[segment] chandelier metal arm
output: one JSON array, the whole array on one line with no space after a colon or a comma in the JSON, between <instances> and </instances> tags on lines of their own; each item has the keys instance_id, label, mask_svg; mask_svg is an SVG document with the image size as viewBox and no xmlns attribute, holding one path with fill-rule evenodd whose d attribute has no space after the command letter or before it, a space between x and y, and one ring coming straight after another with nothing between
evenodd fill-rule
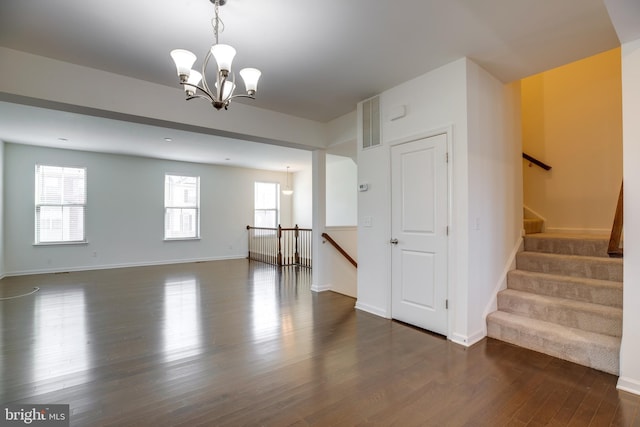
<instances>
[{"instance_id":1,"label":"chandelier metal arm","mask_svg":"<svg viewBox=\"0 0 640 427\"><path fill-rule=\"evenodd\" d=\"M217 76L217 85L216 90L217 88L217 94L216 99L220 100L220 102L226 103L227 99L223 98L224 92L224 88L227 81L228 75L229 74L224 74L220 71L218 71ZM235 78L234 81L232 84L236 83L235 82ZM231 95L233 92L233 90L231 90Z\"/></svg>"},{"instance_id":2,"label":"chandelier metal arm","mask_svg":"<svg viewBox=\"0 0 640 427\"><path fill-rule=\"evenodd\" d=\"M206 92L211 93L211 89L208 85L205 73L207 67L212 56L211 52L212 51L208 50L202 65L202 70L201 75L202 73L202 79L201 81L203 86L206 90Z\"/></svg>"},{"instance_id":3,"label":"chandelier metal arm","mask_svg":"<svg viewBox=\"0 0 640 427\"><path fill-rule=\"evenodd\" d=\"M213 99L205 92L204 96L203 94L194 93L193 95L188 95L185 100L189 100L193 99L198 98L204 99L210 102L213 102Z\"/></svg>"},{"instance_id":4,"label":"chandelier metal arm","mask_svg":"<svg viewBox=\"0 0 640 427\"><path fill-rule=\"evenodd\" d=\"M233 95L228 98L227 101L231 101L232 99L239 98L244 98L255 99L255 97L254 95L244 94L236 94L238 95Z\"/></svg>"}]
</instances>

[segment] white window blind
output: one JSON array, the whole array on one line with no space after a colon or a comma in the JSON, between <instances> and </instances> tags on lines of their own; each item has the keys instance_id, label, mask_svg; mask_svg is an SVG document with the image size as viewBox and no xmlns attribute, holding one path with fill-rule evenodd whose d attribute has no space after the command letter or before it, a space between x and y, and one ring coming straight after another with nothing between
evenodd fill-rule
<instances>
[{"instance_id":1,"label":"white window blind","mask_svg":"<svg viewBox=\"0 0 640 427\"><path fill-rule=\"evenodd\" d=\"M279 184L275 183L255 182L254 189L254 227L277 228L279 221Z\"/></svg>"},{"instance_id":2,"label":"white window blind","mask_svg":"<svg viewBox=\"0 0 640 427\"><path fill-rule=\"evenodd\" d=\"M166 240L175 239L191 239L200 237L200 224L199 205L200 201L199 192L199 177L170 175L168 173L165 177L165 228L164 237Z\"/></svg>"},{"instance_id":3,"label":"white window blind","mask_svg":"<svg viewBox=\"0 0 640 427\"><path fill-rule=\"evenodd\" d=\"M36 165L35 176L35 244L48 244L78 242L85 242L86 186L86 168L77 168L41 165Z\"/></svg>"}]
</instances>

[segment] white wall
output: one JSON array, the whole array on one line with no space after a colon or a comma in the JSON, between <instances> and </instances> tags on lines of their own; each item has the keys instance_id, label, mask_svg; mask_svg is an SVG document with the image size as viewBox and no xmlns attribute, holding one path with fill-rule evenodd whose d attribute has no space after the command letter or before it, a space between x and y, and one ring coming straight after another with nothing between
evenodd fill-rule
<instances>
[{"instance_id":1,"label":"white wall","mask_svg":"<svg viewBox=\"0 0 640 427\"><path fill-rule=\"evenodd\" d=\"M401 105L406 106L407 115L403 118L393 121L382 120L382 145L367 149L358 148L358 184L368 183L368 191L358 193L358 253L359 259L357 308L390 318L391 249L389 243L391 230L390 199L390 142L411 136L439 129L452 129L454 169L453 186L452 256L450 260L456 266L450 279L454 288L459 283L466 283L467 268L466 241L467 215L466 190L467 184L466 151L466 60L461 59L380 94L381 117L385 117L388 109ZM461 318L452 323L450 330L464 335L466 323L466 295L460 294L452 298L460 305L451 309ZM364 217L371 217L371 226L362 226Z\"/></svg>"},{"instance_id":2,"label":"white wall","mask_svg":"<svg viewBox=\"0 0 640 427\"><path fill-rule=\"evenodd\" d=\"M326 123L328 145L329 149L335 146L339 146L345 144L355 146L357 138L356 124L357 120L357 113L355 110Z\"/></svg>"},{"instance_id":3,"label":"white wall","mask_svg":"<svg viewBox=\"0 0 640 427\"><path fill-rule=\"evenodd\" d=\"M365 216L372 218L370 227L358 226L358 252L359 256L357 308L390 318L391 251L390 246L390 143L414 136L422 136L435 131L447 131L451 142L451 180L449 260L449 338L464 345L469 345L483 337L486 330L484 312L494 297L503 272L511 265L511 253L519 238L522 216L521 162L519 158L521 147L517 134L518 120L519 111L513 88L507 88L468 59L461 59L380 94L383 118L392 107L406 106L406 116L395 121L382 120L382 146L358 151L358 183L369 183L369 191L359 193L358 206L359 225Z\"/></svg>"},{"instance_id":4,"label":"white wall","mask_svg":"<svg viewBox=\"0 0 640 427\"><path fill-rule=\"evenodd\" d=\"M640 169L637 164L640 160L640 92L640 39L622 44L623 123L623 148L624 154L623 163L624 195L624 276L623 331L620 361L620 376L617 388L640 394L640 321L640 311L638 307L640 303Z\"/></svg>"},{"instance_id":5,"label":"white wall","mask_svg":"<svg viewBox=\"0 0 640 427\"><path fill-rule=\"evenodd\" d=\"M523 151L552 166L550 172L535 166L524 167L524 205L545 219L546 232L609 234L611 229L622 178L622 112L620 66L620 49L614 49L527 78L522 80L522 123Z\"/></svg>"},{"instance_id":6,"label":"white wall","mask_svg":"<svg viewBox=\"0 0 640 427\"><path fill-rule=\"evenodd\" d=\"M520 119L520 88L518 83L506 86L470 60L467 64L468 94L468 111L469 223L469 244L468 323L467 327L470 343L486 336L486 315L497 309L496 298L497 290L506 287L506 273L511 268L521 240L522 220L522 151Z\"/></svg>"},{"instance_id":7,"label":"white wall","mask_svg":"<svg viewBox=\"0 0 640 427\"><path fill-rule=\"evenodd\" d=\"M159 160L136 157L53 149L5 143L4 168L6 178L4 187L5 243L5 271L7 275L110 267L247 257L247 236L246 226L253 223L253 198L254 180L285 183L285 173ZM87 167L87 215L86 230L88 245L34 246L34 167L36 163ZM201 240L163 242L164 173L199 175L201 180ZM288 200L282 199L284 217L291 211ZM292 219L282 218L285 223Z\"/></svg>"},{"instance_id":8,"label":"white wall","mask_svg":"<svg viewBox=\"0 0 640 427\"><path fill-rule=\"evenodd\" d=\"M327 155L326 186L326 226L357 226L357 166L351 158L331 155Z\"/></svg>"},{"instance_id":9,"label":"white wall","mask_svg":"<svg viewBox=\"0 0 640 427\"><path fill-rule=\"evenodd\" d=\"M312 228L312 198L313 194L312 189L312 169L308 168L292 174L293 182L293 188L294 192L292 196L292 219L293 225L297 224L300 228Z\"/></svg>"},{"instance_id":10,"label":"white wall","mask_svg":"<svg viewBox=\"0 0 640 427\"><path fill-rule=\"evenodd\" d=\"M4 219L4 159L5 143L0 140L0 279L4 277L5 273L5 255L4 232L5 228Z\"/></svg>"},{"instance_id":11,"label":"white wall","mask_svg":"<svg viewBox=\"0 0 640 427\"><path fill-rule=\"evenodd\" d=\"M312 228L313 232L312 243L312 254L313 264L311 290L315 292L325 291L330 289L326 277L329 266L322 247L321 236L325 230L326 222L326 150L315 150L312 153Z\"/></svg>"},{"instance_id":12,"label":"white wall","mask_svg":"<svg viewBox=\"0 0 640 427\"><path fill-rule=\"evenodd\" d=\"M326 269L325 279L330 290L355 298L357 295L357 269L336 250L330 243L327 242L322 245L322 250ZM327 227L325 231L357 262L357 227Z\"/></svg>"}]
</instances>

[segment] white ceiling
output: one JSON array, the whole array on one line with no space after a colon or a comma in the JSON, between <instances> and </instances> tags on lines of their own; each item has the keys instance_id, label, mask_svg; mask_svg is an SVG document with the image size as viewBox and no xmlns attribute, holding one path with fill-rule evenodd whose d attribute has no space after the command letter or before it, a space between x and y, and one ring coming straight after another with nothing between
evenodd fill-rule
<instances>
[{"instance_id":1,"label":"white ceiling","mask_svg":"<svg viewBox=\"0 0 640 427\"><path fill-rule=\"evenodd\" d=\"M224 165L269 170L278 170L285 171L287 166L291 166L291 171L296 171L309 167L311 160L311 152L302 150L199 133L185 131L54 110L8 103L0 101L0 118L2 139L8 142L59 148L131 155L181 161Z\"/></svg>"},{"instance_id":2,"label":"white ceiling","mask_svg":"<svg viewBox=\"0 0 640 427\"><path fill-rule=\"evenodd\" d=\"M352 0L337 2L302 0L230 0L220 11L226 27L220 41L233 45L238 51L233 68L253 66L263 71L256 101L244 101L256 106L318 121L325 122L354 110L357 102L461 57L471 58L504 82L509 82L616 47L619 42L602 0ZM98 1L76 0L5 0L0 3L0 45L6 47L170 86L178 86L175 69L168 53L175 48L187 48L202 57L212 42L211 18L214 6L207 0L120 0ZM78 148L127 152L127 147L113 141L110 132L141 135L134 154L143 155L156 147L158 137L164 138L162 129L142 125L135 129L122 127L137 125L105 119L76 117L70 120L67 113L54 113L49 119L38 116L52 125L47 129L32 130L37 121L19 130L6 116L14 120L24 107L9 104L0 106L0 139L53 144L67 132L70 145L78 144ZM243 144L239 153L225 139L173 131L177 135L169 149L164 141L163 151L181 159L212 157L237 158L247 154ZM282 167L284 153L276 152ZM203 146L216 148L203 153ZM46 115L49 111L39 111L33 114ZM109 132L95 131L109 127ZM212 108L204 102L201 108Z\"/></svg>"}]
</instances>

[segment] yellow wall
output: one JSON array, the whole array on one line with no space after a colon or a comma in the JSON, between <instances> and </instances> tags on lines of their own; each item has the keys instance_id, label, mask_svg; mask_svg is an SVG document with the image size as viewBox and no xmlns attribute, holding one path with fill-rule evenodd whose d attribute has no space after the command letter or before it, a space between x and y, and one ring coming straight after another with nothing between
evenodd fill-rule
<instances>
[{"instance_id":1,"label":"yellow wall","mask_svg":"<svg viewBox=\"0 0 640 427\"><path fill-rule=\"evenodd\" d=\"M552 166L552 170L547 172L535 166L529 167L526 161L523 168L524 204L546 219L546 230L550 232L610 232L622 176L622 117L621 52L618 48L522 80L522 111L523 151Z\"/></svg>"}]
</instances>

